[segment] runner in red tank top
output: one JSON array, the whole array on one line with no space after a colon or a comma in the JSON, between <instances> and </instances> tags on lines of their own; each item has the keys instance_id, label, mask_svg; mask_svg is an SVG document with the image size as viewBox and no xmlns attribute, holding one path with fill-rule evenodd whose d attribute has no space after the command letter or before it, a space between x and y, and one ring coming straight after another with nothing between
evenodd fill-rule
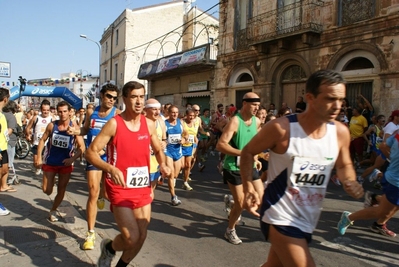
<instances>
[{"instance_id":1,"label":"runner in red tank top","mask_svg":"<svg viewBox=\"0 0 399 267\"><path fill-rule=\"evenodd\" d=\"M137 82L131 81L124 85L122 89L123 100L126 107L125 111L107 122L88 149L86 159L96 167L107 173L106 180L106 188L116 222L120 228L126 229L113 240L104 239L101 244L101 255L98 261L98 266L110 266L116 250L123 252L117 266L127 266L139 252L146 238L148 226L151 214L151 194L149 164L150 158L150 144L160 166L160 170L165 176L169 176L171 172L165 163L165 158L157 136L154 122L141 115L144 107L145 90L143 85ZM104 162L98 155L107 144L107 162Z\"/></svg>"}]
</instances>

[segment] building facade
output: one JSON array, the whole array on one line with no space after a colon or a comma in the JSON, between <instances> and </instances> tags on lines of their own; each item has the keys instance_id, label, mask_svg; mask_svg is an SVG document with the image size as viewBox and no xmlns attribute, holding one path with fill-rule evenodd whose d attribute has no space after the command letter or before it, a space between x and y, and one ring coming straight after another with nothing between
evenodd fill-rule
<instances>
[{"instance_id":1,"label":"building facade","mask_svg":"<svg viewBox=\"0 0 399 267\"><path fill-rule=\"evenodd\" d=\"M216 40L217 35L218 19L208 15L197 18L197 14L203 13L190 5L190 1L174 1L131 10L127 9L104 31L101 41L101 83L112 79L120 89L127 81L138 80L146 86L148 96L157 98L162 102L171 102L182 97L173 95L183 92L179 89L182 85L188 91L186 82L182 84L174 82L180 77L177 73L171 74L164 71L161 75L151 74L151 80L145 75L138 79L139 68L143 64L165 58L169 56ZM199 75L198 79L188 79L187 83L194 83L198 81L207 82L211 81L210 75ZM117 107L122 108L122 101L118 102ZM173 64L172 59L168 64Z\"/></svg>"},{"instance_id":2,"label":"building facade","mask_svg":"<svg viewBox=\"0 0 399 267\"><path fill-rule=\"evenodd\" d=\"M258 92L266 108L271 103L275 103L278 109L283 102L294 108L298 97L305 95L305 83L310 74L319 69L333 69L342 73L347 81L347 97L351 106L356 106L356 99L361 93L373 106L376 114L384 114L389 115L392 110L399 108L399 28L397 23L399 19L399 1L394 0L265 0L224 0L220 6L220 34L218 62L215 71L215 89L213 101L214 106L219 102L226 104L234 103L240 108L242 96L249 91Z\"/></svg>"}]
</instances>

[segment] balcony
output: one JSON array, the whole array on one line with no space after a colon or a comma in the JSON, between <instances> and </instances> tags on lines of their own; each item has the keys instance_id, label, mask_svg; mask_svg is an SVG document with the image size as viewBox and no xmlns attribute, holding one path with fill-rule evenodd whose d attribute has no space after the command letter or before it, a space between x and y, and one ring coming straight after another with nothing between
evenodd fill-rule
<instances>
[{"instance_id":1,"label":"balcony","mask_svg":"<svg viewBox=\"0 0 399 267\"><path fill-rule=\"evenodd\" d=\"M305 0L288 5L259 15L248 20L247 31L247 36L248 44L251 45L273 41L280 39L297 35L301 35L305 33L310 33L319 35L322 32L323 28L321 21L321 8L324 2L317 0Z\"/></svg>"}]
</instances>

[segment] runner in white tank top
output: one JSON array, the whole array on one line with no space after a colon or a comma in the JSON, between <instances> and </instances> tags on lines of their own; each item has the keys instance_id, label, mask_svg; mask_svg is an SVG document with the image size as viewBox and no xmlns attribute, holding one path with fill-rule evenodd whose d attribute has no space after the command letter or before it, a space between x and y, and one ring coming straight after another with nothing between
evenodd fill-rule
<instances>
[{"instance_id":1,"label":"runner in white tank top","mask_svg":"<svg viewBox=\"0 0 399 267\"><path fill-rule=\"evenodd\" d=\"M311 240L311 235L317 223L332 167L336 167L338 176L346 192L354 198L359 198L363 196L363 188L356 180L356 174L351 161L349 150L350 137L348 127L334 120L340 111L342 101L345 97L345 82L341 74L328 70L315 71L309 78L306 85L306 96L307 108L305 112L288 117L282 117L265 124L261 131L253 138L241 152L241 165L240 169L245 196L245 207L252 213L261 217L261 226L263 234L272 243L267 261L263 266L316 266L309 250L308 244ZM252 168L255 155L270 148L270 152L267 186L264 192L263 196L259 196L252 184ZM259 215L257 211L263 199Z\"/></svg>"}]
</instances>

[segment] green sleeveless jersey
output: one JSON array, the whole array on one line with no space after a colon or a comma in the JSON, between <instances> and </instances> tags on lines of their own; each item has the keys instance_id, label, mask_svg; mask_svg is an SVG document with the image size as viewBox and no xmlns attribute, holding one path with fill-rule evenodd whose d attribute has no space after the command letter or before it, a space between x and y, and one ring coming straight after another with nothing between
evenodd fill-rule
<instances>
[{"instance_id":1,"label":"green sleeveless jersey","mask_svg":"<svg viewBox=\"0 0 399 267\"><path fill-rule=\"evenodd\" d=\"M257 134L257 129L256 118L254 115L252 118L251 126L247 126L243 120L239 112L236 116L239 121L238 131L236 133L232 138L229 143L233 147L237 149L242 150L247 143ZM237 165L240 157L227 155L226 154L223 168L232 171L238 171L241 169Z\"/></svg>"}]
</instances>

